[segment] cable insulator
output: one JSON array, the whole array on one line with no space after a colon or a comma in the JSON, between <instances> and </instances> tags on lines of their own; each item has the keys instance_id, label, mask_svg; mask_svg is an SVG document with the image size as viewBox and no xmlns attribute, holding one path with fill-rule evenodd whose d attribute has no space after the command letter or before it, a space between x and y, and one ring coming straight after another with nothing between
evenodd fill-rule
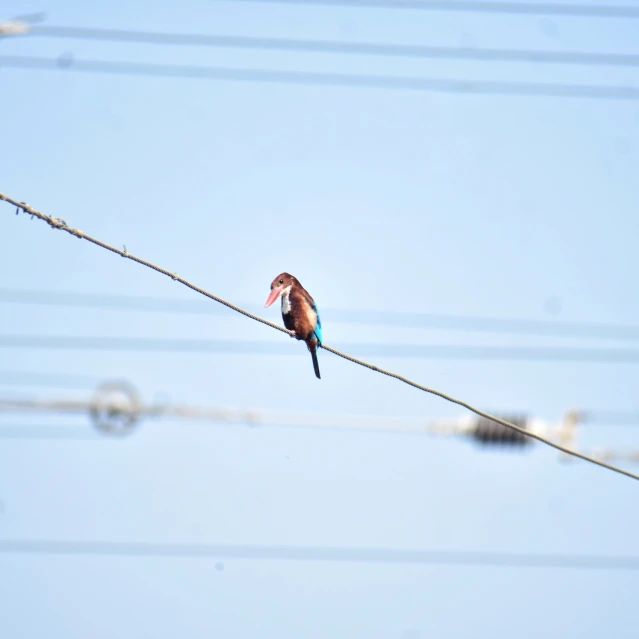
<instances>
[{"instance_id":1,"label":"cable insulator","mask_svg":"<svg viewBox=\"0 0 639 639\"><path fill-rule=\"evenodd\" d=\"M133 386L127 382L121 381L104 382L97 388L91 405L90 414L97 429L109 435L129 435L134 429L138 421L142 405L139 395Z\"/></svg>"},{"instance_id":2,"label":"cable insulator","mask_svg":"<svg viewBox=\"0 0 639 639\"><path fill-rule=\"evenodd\" d=\"M476 420L472 436L482 444L489 445L501 445L524 446L532 443L532 439L516 431L491 420L482 417ZM513 424L522 428L527 429L528 425L528 418L524 416L504 416L500 415L499 417Z\"/></svg>"}]
</instances>

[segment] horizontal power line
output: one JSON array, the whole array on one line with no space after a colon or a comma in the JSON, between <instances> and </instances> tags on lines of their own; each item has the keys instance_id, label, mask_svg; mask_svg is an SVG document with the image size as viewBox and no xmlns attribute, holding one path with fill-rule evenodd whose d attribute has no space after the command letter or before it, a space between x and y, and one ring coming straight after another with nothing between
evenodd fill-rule
<instances>
[{"instance_id":1,"label":"horizontal power line","mask_svg":"<svg viewBox=\"0 0 639 639\"><path fill-rule=\"evenodd\" d=\"M391 418L383 420L371 415L363 416L345 415L337 416L328 414L324 411L315 415L303 413L274 413L260 409L235 409L177 405L163 401L139 406L136 410L141 417L164 417L211 420L216 422L241 423L256 425L335 427L339 428L429 433L436 434L467 434L473 432L473 420L466 417L461 419L416 420ZM123 392L128 391L138 395L134 385L127 381L106 379L60 372L8 371L0 371L0 383L11 385L47 386L57 388L69 386L75 388L90 388L98 392L106 386L120 388ZM563 423L572 421L576 424L625 426L639 424L639 409L596 409L576 408L566 412ZM51 408L53 403L30 399L0 399L0 413L6 402L14 402L16 406L32 403L43 408ZM66 400L60 406L67 412L89 412L90 404ZM542 428L548 428L554 425L535 417L535 428L539 431L539 424L543 424ZM529 417L526 411L518 413L522 417ZM495 414L505 414L503 410Z\"/></svg>"},{"instance_id":2,"label":"horizontal power line","mask_svg":"<svg viewBox=\"0 0 639 639\"><path fill-rule=\"evenodd\" d=\"M616 100L639 101L639 88L632 86L611 86L499 81L481 81L444 78L410 77L328 73L223 67L211 67L88 60L81 60L63 56L58 59L37 57L1 55L0 68L10 68L49 71L74 71L78 72L136 76L267 83L332 87L419 91L453 94L495 95Z\"/></svg>"},{"instance_id":3,"label":"horizontal power line","mask_svg":"<svg viewBox=\"0 0 639 639\"><path fill-rule=\"evenodd\" d=\"M429 10L452 12L495 13L507 14L615 18L639 18L639 8L629 5L574 4L562 3L530 2L508 2L473 0L242 0L258 4L288 4L321 6L330 8L339 6L369 8Z\"/></svg>"},{"instance_id":4,"label":"horizontal power line","mask_svg":"<svg viewBox=\"0 0 639 639\"><path fill-rule=\"evenodd\" d=\"M12 335L0 335L0 348L127 351L134 352L161 352L269 355L300 355L304 353L304 349L292 349L283 343L240 340L218 340L179 338L171 339L165 338L90 336ZM359 356L472 360L512 360L529 361L604 362L639 363L639 350L542 347L441 345L405 344L363 344L353 343L340 346Z\"/></svg>"},{"instance_id":5,"label":"horizontal power line","mask_svg":"<svg viewBox=\"0 0 639 639\"><path fill-rule=\"evenodd\" d=\"M527 436L515 432L486 418L476 418L465 415L459 418L433 419L415 419L381 418L373 416L332 415L325 412L315 413L285 412L250 408L240 409L159 403L144 403L133 385L125 380L111 380L100 385L90 400L17 398L0 399L0 414L35 413L74 415L86 415L98 431L107 436L128 436L137 430L142 421L166 418L172 421L201 421L244 427L284 427L411 434L441 436L454 436L468 438L483 447L506 447L512 450L521 449L533 443L529 436L540 436L546 441L574 442L579 424L583 421L583 410L569 410L558 423L521 413L494 413L523 429ZM598 460L621 459L628 463L638 463L639 451L599 448L591 457ZM33 438L28 430L26 437ZM17 437L19 433L12 433L12 437Z\"/></svg>"},{"instance_id":6,"label":"horizontal power line","mask_svg":"<svg viewBox=\"0 0 639 639\"><path fill-rule=\"evenodd\" d=\"M601 65L612 66L639 66L639 54L598 53L574 51L570 52L506 49L487 49L483 48L417 45L406 45L325 40L309 40L259 37L176 33L60 26L40 26L31 28L27 35L47 37L161 45L200 46L241 49L249 49L330 54L365 55L414 58L557 64Z\"/></svg>"},{"instance_id":7,"label":"horizontal power line","mask_svg":"<svg viewBox=\"0 0 639 639\"><path fill-rule=\"evenodd\" d=\"M505 318L412 312L343 309L322 306L322 316L325 321L359 324L438 329L454 331L484 332L535 335L624 340L639 340L639 326L628 326L599 323L575 322L564 322L548 320L527 320ZM55 305L105 310L163 312L185 314L209 314L224 315L229 313L228 309L203 300L158 298L145 296L135 296L0 288L0 303ZM257 305L242 305L256 313L259 309Z\"/></svg>"},{"instance_id":8,"label":"horizontal power line","mask_svg":"<svg viewBox=\"0 0 639 639\"><path fill-rule=\"evenodd\" d=\"M374 416L336 415L325 412L308 413L275 411L250 408L241 409L158 403L144 403L133 386L125 381L110 381L99 386L90 400L67 399L0 398L0 414L31 413L88 416L98 431L108 435L129 435L138 427L142 421L164 419L183 421L205 421L211 423L247 427L279 427L417 434L424 435L469 437L486 445L501 444L524 446L533 442L528 437L515 435L511 430L482 418L466 416L454 419L432 419L382 418ZM529 434L533 433L554 440L566 441L572 438L579 423L579 413L570 410L559 423L553 423L521 413L498 414L516 423Z\"/></svg>"},{"instance_id":9,"label":"horizontal power line","mask_svg":"<svg viewBox=\"0 0 639 639\"><path fill-rule=\"evenodd\" d=\"M625 556L514 553L473 551L457 551L384 548L244 545L132 542L26 540L0 539L0 553L96 556L159 557L170 558L201 558L251 560L274 560L348 563L375 563L528 568L551 568L605 570L639 570L639 557Z\"/></svg>"}]
</instances>

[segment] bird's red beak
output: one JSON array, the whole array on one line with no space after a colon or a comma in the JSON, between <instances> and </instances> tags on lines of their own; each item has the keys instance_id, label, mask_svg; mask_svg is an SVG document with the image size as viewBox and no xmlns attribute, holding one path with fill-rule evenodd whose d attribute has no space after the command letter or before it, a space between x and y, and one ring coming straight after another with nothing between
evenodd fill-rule
<instances>
[{"instance_id":1,"label":"bird's red beak","mask_svg":"<svg viewBox=\"0 0 639 639\"><path fill-rule=\"evenodd\" d=\"M278 287L278 288L273 289L269 295L265 304L265 307L268 307L272 305L278 298L282 293L283 289L282 287Z\"/></svg>"}]
</instances>

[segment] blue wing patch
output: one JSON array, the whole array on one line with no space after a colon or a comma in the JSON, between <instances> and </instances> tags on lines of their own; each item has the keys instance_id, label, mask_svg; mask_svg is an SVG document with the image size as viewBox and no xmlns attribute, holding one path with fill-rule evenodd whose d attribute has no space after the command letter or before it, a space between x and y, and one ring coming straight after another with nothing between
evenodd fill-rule
<instances>
[{"instance_id":1,"label":"blue wing patch","mask_svg":"<svg viewBox=\"0 0 639 639\"><path fill-rule=\"evenodd\" d=\"M317 315L317 324L315 328L314 333L319 342L321 346L323 342L322 327L319 312L316 305L315 304L314 309Z\"/></svg>"}]
</instances>

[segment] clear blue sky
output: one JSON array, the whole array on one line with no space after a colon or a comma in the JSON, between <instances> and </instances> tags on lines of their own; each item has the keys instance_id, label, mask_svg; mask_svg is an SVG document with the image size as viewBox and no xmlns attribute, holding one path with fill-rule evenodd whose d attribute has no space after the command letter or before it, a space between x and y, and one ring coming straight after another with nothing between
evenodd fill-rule
<instances>
[{"instance_id":1,"label":"clear blue sky","mask_svg":"<svg viewBox=\"0 0 639 639\"><path fill-rule=\"evenodd\" d=\"M234 302L262 305L273 277L284 269L296 275L320 304L327 344L394 343L636 347L631 343L360 326L332 321L331 307L637 324L639 102L488 96L119 76L2 68L0 190L104 240L158 263ZM482 450L465 441L393 434L229 427L149 422L127 440L0 439L0 539L14 539L369 547L638 556L637 483L593 466L561 463L554 451L536 446L526 453ZM225 637L352 638L635 636L637 572L242 560L197 559L36 555L0 553L0 635L8 639ZM306 348L265 327L233 314L198 316L1 304L0 334L243 339L286 343L292 356L142 353L3 349L0 369L129 378L148 401L163 392L173 401L204 405L430 419L463 414L443 401L320 352L321 382L315 379ZM637 52L639 21L382 10L200 1L186 3L5 3L0 18L46 10L50 24L183 32L572 51ZM0 55L58 56L72 51L76 58L311 71L630 86L639 80L636 69L408 60L90 42L34 38L0 39ZM637 409L637 368L630 364L465 361L377 358L375 362L489 410L524 411L554 422L572 408ZM2 207L0 287L197 299L195 294L166 278ZM633 448L639 431L611 425L583 428L578 445ZM18 416L1 416L0 427L42 424L92 433L84 418ZM81 391L3 386L2 395L85 398ZM560 300L559 315L548 315L548 299ZM263 315L280 321L276 306Z\"/></svg>"}]
</instances>

